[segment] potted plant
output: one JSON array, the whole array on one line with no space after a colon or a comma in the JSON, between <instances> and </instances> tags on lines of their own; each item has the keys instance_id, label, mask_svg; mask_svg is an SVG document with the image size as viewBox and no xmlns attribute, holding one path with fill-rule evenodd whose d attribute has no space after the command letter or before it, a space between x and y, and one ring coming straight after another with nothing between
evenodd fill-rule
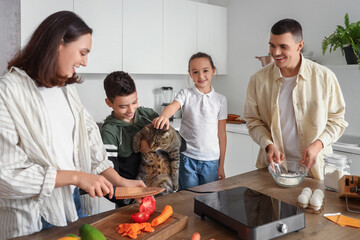
<instances>
[{"instance_id":1,"label":"potted plant","mask_svg":"<svg viewBox=\"0 0 360 240\"><path fill-rule=\"evenodd\" d=\"M323 55L325 55L326 50L329 48L330 53L340 47L343 56L345 55L346 60L348 64L354 64L358 63L360 71L360 21L352 23L350 23L348 13L345 13L345 27L338 25L334 33L327 37L323 38L322 45Z\"/></svg>"}]
</instances>

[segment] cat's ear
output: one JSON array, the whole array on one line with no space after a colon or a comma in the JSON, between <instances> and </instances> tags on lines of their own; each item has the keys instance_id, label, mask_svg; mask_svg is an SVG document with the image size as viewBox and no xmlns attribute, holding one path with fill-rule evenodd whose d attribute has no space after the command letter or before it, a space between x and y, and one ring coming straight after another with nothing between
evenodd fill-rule
<instances>
[{"instance_id":1,"label":"cat's ear","mask_svg":"<svg viewBox=\"0 0 360 240\"><path fill-rule=\"evenodd\" d=\"M170 131L166 131L164 134L165 137L168 137L170 135Z\"/></svg>"}]
</instances>

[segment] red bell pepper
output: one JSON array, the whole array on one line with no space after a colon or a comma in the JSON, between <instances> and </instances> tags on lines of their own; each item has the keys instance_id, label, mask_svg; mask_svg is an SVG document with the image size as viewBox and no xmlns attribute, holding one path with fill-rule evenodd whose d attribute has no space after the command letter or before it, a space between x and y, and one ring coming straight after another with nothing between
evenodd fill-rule
<instances>
[{"instance_id":1,"label":"red bell pepper","mask_svg":"<svg viewBox=\"0 0 360 240\"><path fill-rule=\"evenodd\" d=\"M155 198L152 196L148 196L150 197L143 197L141 203L139 207L139 212L149 212L150 216L151 215L155 212L156 207Z\"/></svg>"},{"instance_id":2,"label":"red bell pepper","mask_svg":"<svg viewBox=\"0 0 360 240\"><path fill-rule=\"evenodd\" d=\"M148 212L136 212L138 213L131 214L131 218L132 218L134 222L138 223L142 223L147 221L149 219L150 215L150 213Z\"/></svg>"}]
</instances>

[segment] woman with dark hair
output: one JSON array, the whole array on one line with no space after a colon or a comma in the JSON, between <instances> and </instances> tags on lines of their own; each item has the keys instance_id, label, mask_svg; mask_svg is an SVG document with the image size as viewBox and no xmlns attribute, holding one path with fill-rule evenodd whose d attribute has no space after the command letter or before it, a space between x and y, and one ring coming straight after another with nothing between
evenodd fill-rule
<instances>
[{"instance_id":1,"label":"woman with dark hair","mask_svg":"<svg viewBox=\"0 0 360 240\"><path fill-rule=\"evenodd\" d=\"M91 38L92 30L74 12L62 11L51 15L42 22L32 35L26 47L9 62L7 74L0 78L0 143L0 240L30 234L52 225L64 226L82 216L82 209L89 214L96 213L91 197L113 196L113 185L131 187L140 186L145 187L144 182L137 180L128 180L117 174L111 161L109 161L96 124L81 103L73 83L81 82L74 69L87 64L87 58L91 48ZM81 206L78 188L84 189L89 195L83 196Z\"/></svg>"}]
</instances>

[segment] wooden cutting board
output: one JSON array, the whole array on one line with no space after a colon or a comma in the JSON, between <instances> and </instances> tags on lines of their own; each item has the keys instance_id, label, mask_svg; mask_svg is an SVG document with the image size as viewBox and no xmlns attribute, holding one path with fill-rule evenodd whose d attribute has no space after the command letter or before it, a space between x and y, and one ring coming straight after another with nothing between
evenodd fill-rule
<instances>
[{"instance_id":1,"label":"wooden cutting board","mask_svg":"<svg viewBox=\"0 0 360 240\"><path fill-rule=\"evenodd\" d=\"M132 238L121 236L116 230L117 226L122 223L134 223L130 215L138 211L138 206L136 205L132 206L122 207L120 211L110 215L102 219L91 224L94 227L101 231L105 236L109 240L129 240ZM155 231L151 233L143 233L138 235L137 240L150 240L167 239L183 229L187 227L188 217L174 212L172 216L166 221L164 223L154 227ZM150 222L161 213L162 209L156 211L152 214L147 222Z\"/></svg>"}]
</instances>

